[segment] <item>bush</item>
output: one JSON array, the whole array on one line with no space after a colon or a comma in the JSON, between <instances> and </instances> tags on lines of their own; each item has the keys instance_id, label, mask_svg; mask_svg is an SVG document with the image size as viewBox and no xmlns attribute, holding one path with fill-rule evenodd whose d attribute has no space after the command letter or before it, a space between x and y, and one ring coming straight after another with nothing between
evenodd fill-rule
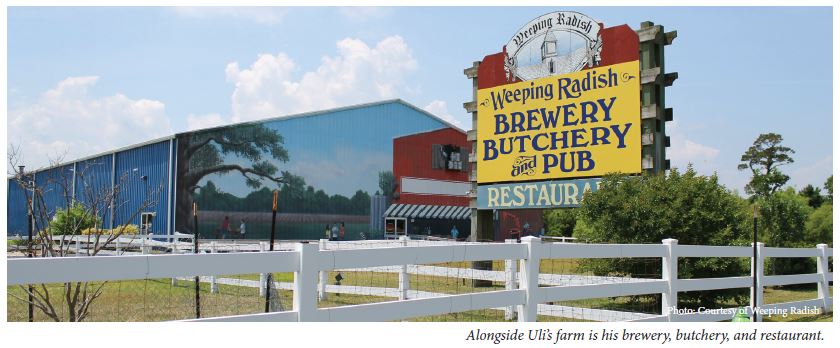
<instances>
[{"instance_id":1,"label":"bush","mask_svg":"<svg viewBox=\"0 0 840 348\"><path fill-rule=\"evenodd\" d=\"M760 198L756 200L759 212L759 235L761 240L771 247L795 247L801 245L805 240L805 225L812 210L808 204L808 199L797 194L793 187L782 191L778 191L767 197Z\"/></svg>"},{"instance_id":2,"label":"bush","mask_svg":"<svg viewBox=\"0 0 840 348\"><path fill-rule=\"evenodd\" d=\"M69 209L58 209L53 218L49 223L49 231L54 235L77 235L81 234L83 230L91 228L98 225L99 221L96 216L90 214L86 211L84 206L78 203L74 203Z\"/></svg>"},{"instance_id":3,"label":"bush","mask_svg":"<svg viewBox=\"0 0 840 348\"><path fill-rule=\"evenodd\" d=\"M716 176L698 176L690 166L683 175L673 168L667 175L620 176L610 175L604 177L599 190L589 193L580 208L574 236L589 243L642 243L659 244L663 239L673 238L685 245L749 245L750 234L746 228L748 207L745 201L718 183ZM685 258L679 262L679 278L695 278L741 276L749 273L747 262L734 258ZM633 276L648 275L662 270L654 270L643 262L613 259L609 260L584 260L580 264L581 269L600 275ZM680 295L680 301L709 307L728 300L744 301L745 292L735 289L717 291L689 292Z\"/></svg>"},{"instance_id":4,"label":"bush","mask_svg":"<svg viewBox=\"0 0 840 348\"><path fill-rule=\"evenodd\" d=\"M81 231L82 236L83 235L99 235L108 234L111 232L107 229L105 229L94 227L90 227L92 228L87 228Z\"/></svg>"},{"instance_id":5,"label":"bush","mask_svg":"<svg viewBox=\"0 0 840 348\"><path fill-rule=\"evenodd\" d=\"M544 210L544 217L546 235L553 236L558 236L571 237L576 226L577 222L577 209L573 208L559 208L561 209Z\"/></svg>"},{"instance_id":6,"label":"bush","mask_svg":"<svg viewBox=\"0 0 840 348\"><path fill-rule=\"evenodd\" d=\"M140 230L138 225L131 224L127 224L125 225L121 225L114 228L110 230L111 235L112 234L125 234L132 235L139 234Z\"/></svg>"},{"instance_id":7,"label":"bush","mask_svg":"<svg viewBox=\"0 0 840 348\"><path fill-rule=\"evenodd\" d=\"M758 226L759 230L759 240L765 242L768 247L812 248L816 246L806 241L806 221L813 210L808 204L807 198L798 195L792 187L782 191L778 191L767 197L757 199L759 214ZM813 273L816 269L815 261L810 258L770 258L768 262L768 273L778 275Z\"/></svg>"},{"instance_id":8,"label":"bush","mask_svg":"<svg viewBox=\"0 0 840 348\"><path fill-rule=\"evenodd\" d=\"M806 230L805 240L810 244L817 245L815 244L825 243L832 247L833 243L833 204L824 204L813 211L808 218L805 225L805 232Z\"/></svg>"}]
</instances>

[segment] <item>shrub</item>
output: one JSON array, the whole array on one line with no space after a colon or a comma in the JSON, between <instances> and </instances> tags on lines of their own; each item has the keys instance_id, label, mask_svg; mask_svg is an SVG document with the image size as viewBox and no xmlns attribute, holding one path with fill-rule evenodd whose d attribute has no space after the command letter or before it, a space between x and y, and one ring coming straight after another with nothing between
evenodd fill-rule
<instances>
[{"instance_id":1,"label":"shrub","mask_svg":"<svg viewBox=\"0 0 840 348\"><path fill-rule=\"evenodd\" d=\"M792 187L785 190L778 191L767 197L757 199L759 214L758 224L760 241L765 242L767 247L790 247L794 248L805 247L812 248L816 246L806 241L806 221L813 210L808 204L807 198L798 195ZM814 260L810 258L770 258L769 262L768 273L778 275L812 273L816 271L816 265Z\"/></svg>"},{"instance_id":2,"label":"shrub","mask_svg":"<svg viewBox=\"0 0 840 348\"><path fill-rule=\"evenodd\" d=\"M125 225L120 225L110 230L110 233L115 234L126 234L131 235L138 234L140 230L138 225L131 224L127 224Z\"/></svg>"},{"instance_id":3,"label":"shrub","mask_svg":"<svg viewBox=\"0 0 840 348\"><path fill-rule=\"evenodd\" d=\"M590 243L644 243L659 244L665 238L675 238L680 244L695 245L748 245L750 234L746 228L748 206L745 201L719 184L716 176L699 176L690 166L683 175L673 168L667 175L622 176L610 175L603 177L600 189L587 195L579 210L579 220L575 229L575 237ZM738 276L749 274L746 261L734 258L687 258L679 260L679 278L696 278ZM620 275L640 276L662 271L652 269L650 264L619 259L604 260L583 260L580 264L582 271L590 271L598 275ZM687 292L680 295L680 301L709 307L728 300L743 301L745 293L737 289L715 291Z\"/></svg>"},{"instance_id":4,"label":"shrub","mask_svg":"<svg viewBox=\"0 0 840 348\"><path fill-rule=\"evenodd\" d=\"M804 239L811 244L817 244L824 243L829 244L829 246L833 245L833 204L824 204L813 211L806 222L805 227L806 234Z\"/></svg>"},{"instance_id":5,"label":"shrub","mask_svg":"<svg viewBox=\"0 0 840 348\"><path fill-rule=\"evenodd\" d=\"M58 209L53 218L49 223L49 231L54 235L79 235L83 230L91 228L98 225L99 221L97 217L87 212L82 204L76 203L69 208L65 209Z\"/></svg>"}]
</instances>

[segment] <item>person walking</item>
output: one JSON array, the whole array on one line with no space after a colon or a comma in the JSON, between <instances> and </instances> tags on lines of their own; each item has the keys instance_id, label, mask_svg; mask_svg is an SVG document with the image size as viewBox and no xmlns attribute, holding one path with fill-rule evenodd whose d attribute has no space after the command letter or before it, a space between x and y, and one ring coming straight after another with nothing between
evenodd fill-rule
<instances>
[{"instance_id":1,"label":"person walking","mask_svg":"<svg viewBox=\"0 0 840 348\"><path fill-rule=\"evenodd\" d=\"M339 230L339 240L344 240L345 234L345 225L342 221Z\"/></svg>"},{"instance_id":2,"label":"person walking","mask_svg":"<svg viewBox=\"0 0 840 348\"><path fill-rule=\"evenodd\" d=\"M223 221L222 222L220 227L221 235L222 239L226 239L228 234L230 230L230 221L228 216L225 216Z\"/></svg>"},{"instance_id":3,"label":"person walking","mask_svg":"<svg viewBox=\"0 0 840 348\"><path fill-rule=\"evenodd\" d=\"M327 225L325 225L325 239L332 240L330 234L330 227L327 223Z\"/></svg>"},{"instance_id":4,"label":"person walking","mask_svg":"<svg viewBox=\"0 0 840 348\"><path fill-rule=\"evenodd\" d=\"M331 229L331 240L337 241L339 236L339 231L338 224L336 223L334 223Z\"/></svg>"},{"instance_id":5,"label":"person walking","mask_svg":"<svg viewBox=\"0 0 840 348\"><path fill-rule=\"evenodd\" d=\"M240 239L245 239L246 227L245 220L243 217L240 222L240 223L239 231Z\"/></svg>"},{"instance_id":6,"label":"person walking","mask_svg":"<svg viewBox=\"0 0 840 348\"><path fill-rule=\"evenodd\" d=\"M457 240L459 233L459 232L455 225L454 224L451 231L451 235L453 240Z\"/></svg>"}]
</instances>

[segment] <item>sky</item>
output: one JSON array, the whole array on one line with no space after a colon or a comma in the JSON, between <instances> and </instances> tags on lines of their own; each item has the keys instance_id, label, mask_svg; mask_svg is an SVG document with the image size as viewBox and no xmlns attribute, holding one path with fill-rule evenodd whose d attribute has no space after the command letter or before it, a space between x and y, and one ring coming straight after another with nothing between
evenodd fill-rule
<instances>
[{"instance_id":1,"label":"sky","mask_svg":"<svg viewBox=\"0 0 840 348\"><path fill-rule=\"evenodd\" d=\"M544 13L561 10L579 11L609 26L627 24L637 29L642 21L652 21L678 33L676 41L666 48L665 71L679 73L679 80L666 89L665 106L674 108L674 121L665 125L672 142L667 154L673 167L683 169L691 162L700 174L717 174L724 186L742 192L750 173L736 170L741 156L760 133L775 132L784 136L783 144L795 149L794 163L780 168L791 177L789 184L800 189L809 183L820 187L832 171L832 10L827 7L707 7L555 7L296 7L292 8L96 7L9 7L7 13L7 52L8 146L19 146L28 168L45 166L51 158L73 159L192 129L394 98L401 98L463 128L471 128L470 117L461 105L472 98L472 84L462 71L487 55L498 52L521 26Z\"/></svg>"}]
</instances>

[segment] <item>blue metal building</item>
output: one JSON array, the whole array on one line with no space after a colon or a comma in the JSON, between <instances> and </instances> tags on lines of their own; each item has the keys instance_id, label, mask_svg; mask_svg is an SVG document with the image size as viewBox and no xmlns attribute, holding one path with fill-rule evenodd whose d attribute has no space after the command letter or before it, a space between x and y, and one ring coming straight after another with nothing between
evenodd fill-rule
<instances>
[{"instance_id":1,"label":"blue metal building","mask_svg":"<svg viewBox=\"0 0 840 348\"><path fill-rule=\"evenodd\" d=\"M399 136L454 126L431 114L399 99L262 120L182 133L88 157L33 172L35 185L43 191L43 203L35 206L36 216L52 217L57 209L64 209L74 202L89 206L94 202L101 203L94 209L104 229L151 220L149 232L154 234L191 233L198 227L203 236L211 238L266 238L268 231L266 217L270 212L270 192L277 189L280 194L280 239L307 239L323 237L326 226L346 225L349 240L364 235L370 238L380 226L382 195L395 188L386 184L394 158L392 140ZM26 234L26 192L15 178L8 178L7 235ZM202 218L199 226L192 226L191 203L198 203ZM37 219L35 228L42 229L48 222ZM114 202L102 200L113 192ZM248 225L244 234L239 228Z\"/></svg>"}]
</instances>

